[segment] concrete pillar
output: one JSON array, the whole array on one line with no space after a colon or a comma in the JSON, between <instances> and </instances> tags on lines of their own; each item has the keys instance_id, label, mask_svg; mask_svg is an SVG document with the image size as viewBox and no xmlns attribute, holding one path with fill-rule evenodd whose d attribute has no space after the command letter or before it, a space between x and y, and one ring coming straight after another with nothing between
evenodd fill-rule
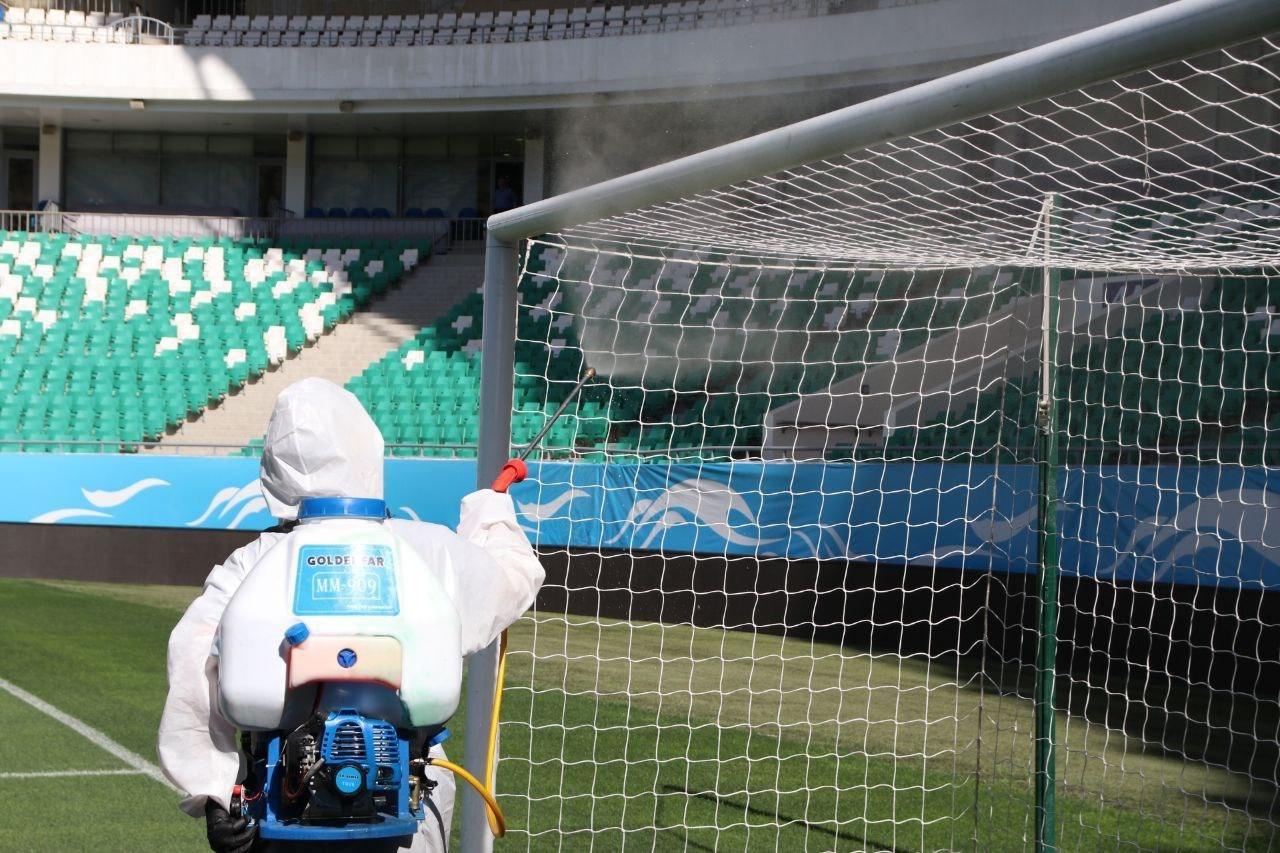
<instances>
[{"instance_id":1,"label":"concrete pillar","mask_svg":"<svg viewBox=\"0 0 1280 853\"><path fill-rule=\"evenodd\" d=\"M287 137L284 190L284 206L299 217L304 216L306 212L309 177L309 134L293 131Z\"/></svg>"},{"instance_id":2,"label":"concrete pillar","mask_svg":"<svg viewBox=\"0 0 1280 853\"><path fill-rule=\"evenodd\" d=\"M544 196L544 139L540 131L528 130L525 137L522 197L522 203L527 204L541 200Z\"/></svg>"},{"instance_id":3,"label":"concrete pillar","mask_svg":"<svg viewBox=\"0 0 1280 853\"><path fill-rule=\"evenodd\" d=\"M63 132L61 127L46 123L41 129L39 140L36 192L37 203L41 201L54 201L61 205L63 200L62 189L63 163Z\"/></svg>"}]
</instances>

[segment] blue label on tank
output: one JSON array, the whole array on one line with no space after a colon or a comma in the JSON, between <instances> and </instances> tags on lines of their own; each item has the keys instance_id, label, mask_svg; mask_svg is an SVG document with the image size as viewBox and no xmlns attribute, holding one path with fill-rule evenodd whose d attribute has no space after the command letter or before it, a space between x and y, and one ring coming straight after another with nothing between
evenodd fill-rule
<instances>
[{"instance_id":1,"label":"blue label on tank","mask_svg":"<svg viewBox=\"0 0 1280 853\"><path fill-rule=\"evenodd\" d=\"M384 545L307 545L299 550L293 611L297 615L398 615L398 599L395 581L395 567L392 549Z\"/></svg>"}]
</instances>

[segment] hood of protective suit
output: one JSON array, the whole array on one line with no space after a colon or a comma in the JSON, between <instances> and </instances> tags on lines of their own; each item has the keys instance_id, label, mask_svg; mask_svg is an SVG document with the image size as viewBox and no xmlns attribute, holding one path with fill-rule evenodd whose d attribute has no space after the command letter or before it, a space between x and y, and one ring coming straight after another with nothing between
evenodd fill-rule
<instances>
[{"instance_id":1,"label":"hood of protective suit","mask_svg":"<svg viewBox=\"0 0 1280 853\"><path fill-rule=\"evenodd\" d=\"M308 378L290 385L278 397L268 428L260 467L260 481L263 495L273 516L285 520L296 518L300 501L306 497L342 497L383 498L383 464L384 440L379 430L356 397L344 389L324 379Z\"/></svg>"}]
</instances>

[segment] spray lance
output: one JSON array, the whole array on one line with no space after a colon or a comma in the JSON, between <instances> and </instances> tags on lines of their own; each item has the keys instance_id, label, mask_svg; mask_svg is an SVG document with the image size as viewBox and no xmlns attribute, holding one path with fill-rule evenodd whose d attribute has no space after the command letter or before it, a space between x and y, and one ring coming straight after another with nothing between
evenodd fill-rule
<instances>
[{"instance_id":1,"label":"spray lance","mask_svg":"<svg viewBox=\"0 0 1280 853\"><path fill-rule=\"evenodd\" d=\"M500 839L506 833L505 818L494 796L497 743L508 646L508 632L504 629L500 638L497 672L491 715L483 784L460 767L439 759L429 759L429 763L441 765L461 776L482 796L486 803L489 826L494 836ZM583 388L597 374L593 368L587 368L581 377L546 423L519 455L506 462L490 487L497 493L506 493L512 485L522 482L528 475L526 459L538 447L549 431L570 406Z\"/></svg>"}]
</instances>

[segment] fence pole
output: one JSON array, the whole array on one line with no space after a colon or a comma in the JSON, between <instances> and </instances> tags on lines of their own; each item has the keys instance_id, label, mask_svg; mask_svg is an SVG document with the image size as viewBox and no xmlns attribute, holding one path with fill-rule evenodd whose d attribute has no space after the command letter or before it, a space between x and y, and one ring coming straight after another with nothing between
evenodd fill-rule
<instances>
[{"instance_id":1,"label":"fence pole","mask_svg":"<svg viewBox=\"0 0 1280 853\"><path fill-rule=\"evenodd\" d=\"M1053 266L1050 254L1054 237L1055 199L1051 193L1045 200L1043 231L1044 246L1040 396L1038 408L1038 445L1037 624L1037 650L1035 696L1035 846L1038 853L1056 849L1055 824L1056 748L1054 706L1056 667L1056 632L1058 609L1059 554L1057 469L1058 465L1058 439L1055 386L1056 374L1059 272Z\"/></svg>"},{"instance_id":2,"label":"fence pole","mask_svg":"<svg viewBox=\"0 0 1280 853\"><path fill-rule=\"evenodd\" d=\"M482 368L480 393L477 486L486 489L499 472L509 456L516 325L516 245L490 236L486 248L482 322ZM484 779L488 734L496 681L498 641L470 656L467 665L466 714L464 757L466 767L479 779ZM459 785L461 796L461 850L465 853L490 853L493 840L489 830L485 802L467 786Z\"/></svg>"}]
</instances>

